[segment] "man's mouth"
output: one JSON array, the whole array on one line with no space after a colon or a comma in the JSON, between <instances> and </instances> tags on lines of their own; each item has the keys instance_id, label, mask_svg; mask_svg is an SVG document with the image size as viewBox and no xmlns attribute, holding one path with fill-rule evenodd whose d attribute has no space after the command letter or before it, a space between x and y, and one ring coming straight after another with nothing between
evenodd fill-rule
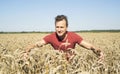
<instances>
[{"instance_id":1,"label":"man's mouth","mask_svg":"<svg viewBox=\"0 0 120 74\"><path fill-rule=\"evenodd\" d=\"M59 31L57 32L60 34L63 32Z\"/></svg>"}]
</instances>

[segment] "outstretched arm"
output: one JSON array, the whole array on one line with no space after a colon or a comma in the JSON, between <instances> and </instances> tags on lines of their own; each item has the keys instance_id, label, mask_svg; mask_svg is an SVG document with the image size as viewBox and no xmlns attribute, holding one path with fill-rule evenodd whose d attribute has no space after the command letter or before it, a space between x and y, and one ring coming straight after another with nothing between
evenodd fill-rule
<instances>
[{"instance_id":1,"label":"outstretched arm","mask_svg":"<svg viewBox=\"0 0 120 74\"><path fill-rule=\"evenodd\" d=\"M32 51L30 50L37 47L41 47L46 44L44 40L42 38L42 40L35 43L36 44L28 45L25 49L25 51L23 55L23 59L27 60L29 52Z\"/></svg>"},{"instance_id":2,"label":"outstretched arm","mask_svg":"<svg viewBox=\"0 0 120 74\"><path fill-rule=\"evenodd\" d=\"M25 52L27 53L31 51L31 49L38 47L41 47L46 44L44 40L42 38L42 40L35 43L36 44L29 45L26 47Z\"/></svg>"},{"instance_id":3,"label":"outstretched arm","mask_svg":"<svg viewBox=\"0 0 120 74\"><path fill-rule=\"evenodd\" d=\"M91 44L83 40L82 41L79 45L87 49L88 49L92 50L95 54L99 56L99 58L98 62L102 62L104 58L104 55L102 51L98 48L97 48Z\"/></svg>"}]
</instances>

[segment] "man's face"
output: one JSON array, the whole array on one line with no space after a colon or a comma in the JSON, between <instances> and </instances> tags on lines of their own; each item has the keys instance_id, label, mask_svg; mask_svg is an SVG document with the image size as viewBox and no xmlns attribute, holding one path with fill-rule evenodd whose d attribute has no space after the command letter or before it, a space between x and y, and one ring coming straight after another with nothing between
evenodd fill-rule
<instances>
[{"instance_id":1,"label":"man's face","mask_svg":"<svg viewBox=\"0 0 120 74\"><path fill-rule=\"evenodd\" d=\"M67 29L66 22L63 18L63 20L56 22L55 28L56 30L57 35L60 36L62 36L66 33Z\"/></svg>"}]
</instances>

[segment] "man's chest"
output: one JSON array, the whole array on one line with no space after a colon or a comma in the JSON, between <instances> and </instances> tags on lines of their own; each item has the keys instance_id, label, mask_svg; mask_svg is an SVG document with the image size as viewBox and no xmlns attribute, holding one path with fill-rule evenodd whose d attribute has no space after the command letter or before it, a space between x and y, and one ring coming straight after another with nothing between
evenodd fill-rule
<instances>
[{"instance_id":1,"label":"man's chest","mask_svg":"<svg viewBox=\"0 0 120 74\"><path fill-rule=\"evenodd\" d=\"M57 49L65 50L69 48L74 48L75 46L75 42L72 40L68 38L66 40L62 41L60 41L56 39L53 39L55 40L51 43L54 48Z\"/></svg>"}]
</instances>

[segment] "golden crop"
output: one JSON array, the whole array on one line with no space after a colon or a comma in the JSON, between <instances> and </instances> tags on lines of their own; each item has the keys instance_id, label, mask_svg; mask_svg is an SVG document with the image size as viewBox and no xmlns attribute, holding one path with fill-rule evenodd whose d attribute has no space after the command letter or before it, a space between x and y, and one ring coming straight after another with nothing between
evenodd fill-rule
<instances>
[{"instance_id":1,"label":"golden crop","mask_svg":"<svg viewBox=\"0 0 120 74\"><path fill-rule=\"evenodd\" d=\"M104 63L98 63L97 60L98 59L96 55L91 51L83 48L77 45L76 44L76 49L73 50L76 51L76 55L71 62L66 61L65 56L64 58L64 53L59 52L55 50L49 45L44 46L40 48L31 49L33 50L30 52L28 60L24 60L23 57L23 53L27 45L32 44L44 37L46 34L35 33L33 34L0 34L0 74L119 74L120 72L120 33L107 33L101 32L103 33L77 33L80 35L87 41L93 44L104 52L105 56Z\"/></svg>"}]
</instances>

